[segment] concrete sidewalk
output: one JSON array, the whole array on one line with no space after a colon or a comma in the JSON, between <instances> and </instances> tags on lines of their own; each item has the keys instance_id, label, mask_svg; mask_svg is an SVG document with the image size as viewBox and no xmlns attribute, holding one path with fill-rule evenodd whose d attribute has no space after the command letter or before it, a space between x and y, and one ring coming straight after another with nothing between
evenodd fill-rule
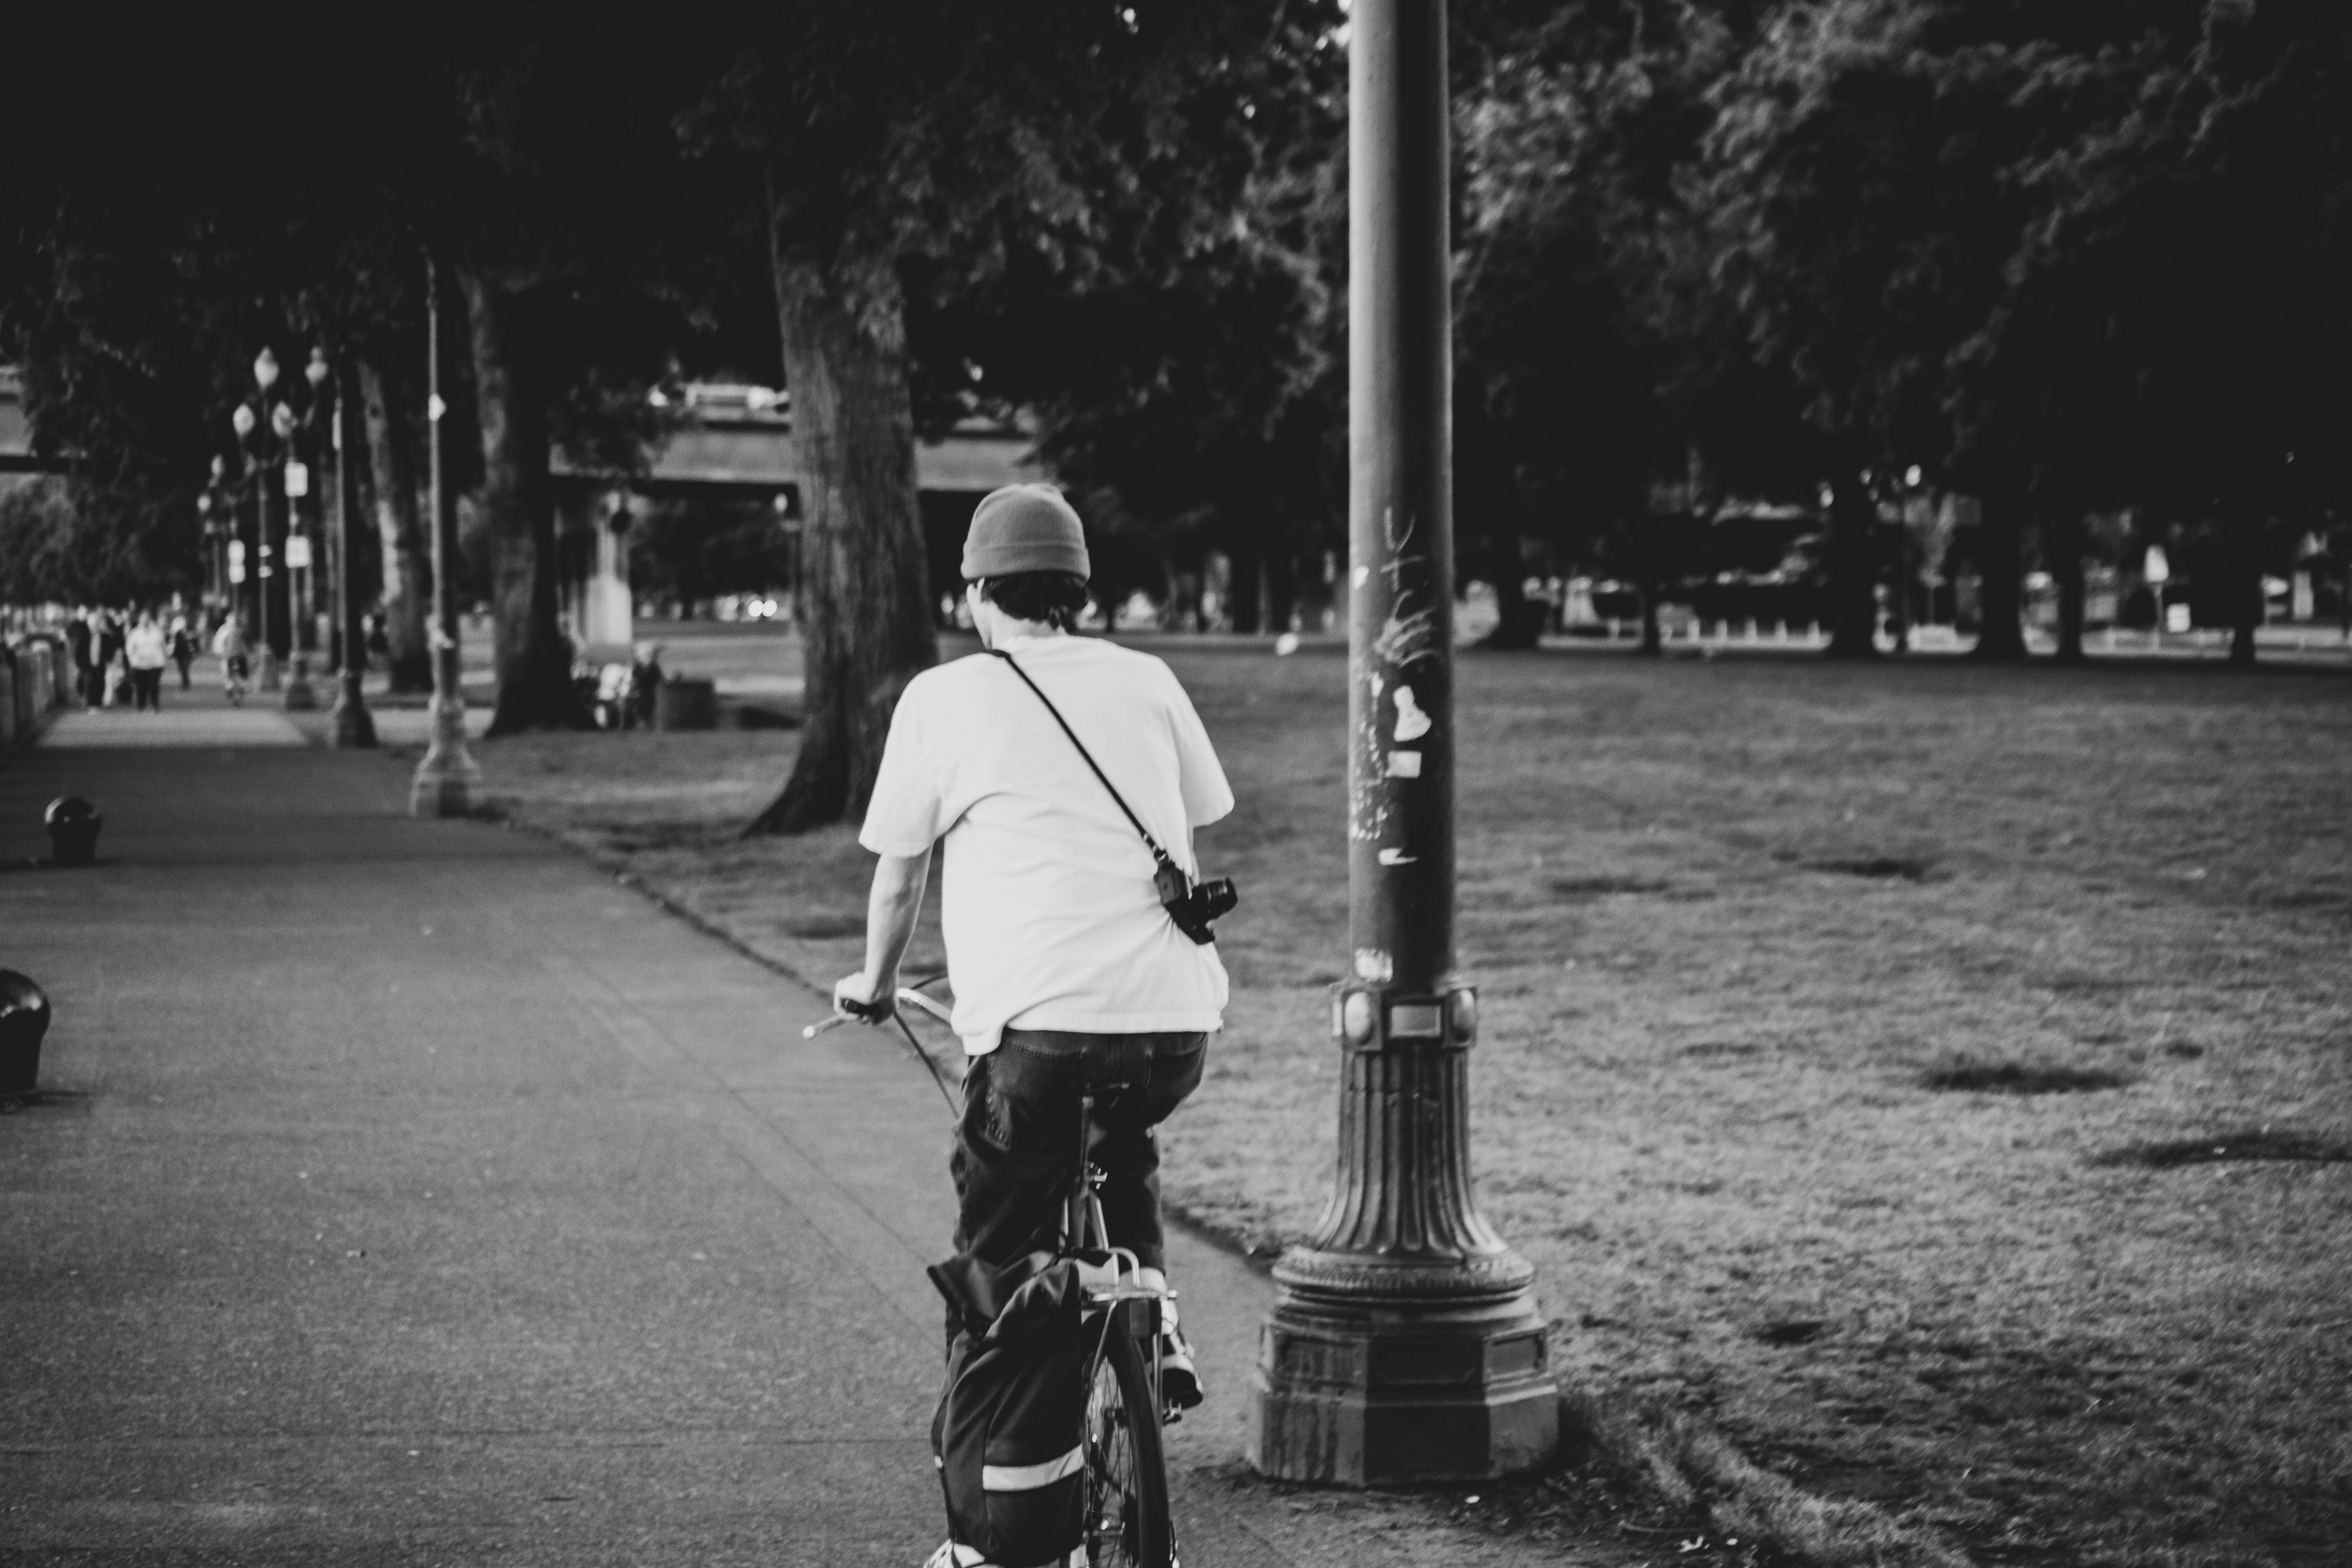
<instances>
[{"instance_id":1,"label":"concrete sidewalk","mask_svg":"<svg viewBox=\"0 0 2352 1568\"><path fill-rule=\"evenodd\" d=\"M232 726L184 743L45 748L0 761L1 964L35 975L55 1002L39 1104L0 1124L0 1558L10 1562L917 1564L944 1533L927 1438L940 1363L940 1310L920 1269L946 1251L945 1107L899 1045L856 1028L799 1040L824 1002L533 837L482 823L408 821L405 769L377 756L253 742ZM1255 1480L1238 1461L1249 1365L1268 1287L1244 1263L1186 1237L1171 1262L1213 1378L1211 1405L1173 1431L1179 1518L1189 1568L1310 1563L1497 1563L1561 1559L1457 1530L1423 1501L1292 1492ZM40 805L68 791L93 797L108 816L96 869L41 868Z\"/></svg>"}]
</instances>

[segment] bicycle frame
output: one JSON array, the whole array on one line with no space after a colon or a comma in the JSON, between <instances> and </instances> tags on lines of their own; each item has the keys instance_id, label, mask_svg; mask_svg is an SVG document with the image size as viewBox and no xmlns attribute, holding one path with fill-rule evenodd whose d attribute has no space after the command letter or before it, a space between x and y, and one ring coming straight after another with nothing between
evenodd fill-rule
<instances>
[{"instance_id":1,"label":"bicycle frame","mask_svg":"<svg viewBox=\"0 0 2352 1568\"><path fill-rule=\"evenodd\" d=\"M1171 1290L1144 1285L1139 1259L1133 1250L1111 1246L1098 1191L1108 1173L1089 1158L1098 1088L1118 1092L1132 1086L1118 1082L1082 1089L1073 1178L1063 1209L1058 1252L1076 1260L1085 1298L1079 1332L1091 1338L1085 1354L1084 1381L1089 1390L1099 1388L1108 1363L1114 1385L1121 1389L1121 1421L1132 1436L1137 1467L1152 1478L1128 1496L1148 1498L1140 1515L1157 1524L1138 1523L1131 1515L1117 1521L1124 1540L1149 1561L1175 1568L1175 1532L1169 1512L1160 1429L1176 1417L1162 1394L1161 1337ZM917 990L903 987L894 994L898 1009L911 1008L952 1027L950 1011ZM1087 1553L1092 1562L1110 1520L1095 1515L1096 1501L1089 1479ZM878 1023L887 1014L866 1016L838 1012L802 1030L807 1039L850 1021ZM1094 1461L1093 1397L1080 1445ZM1129 1342L1115 1353L1121 1359L1114 1363L1113 1333ZM1142 1384L1140 1402L1129 1386L1139 1373ZM929 1058L908 1030L908 1047ZM1135 1546L1138 1539L1159 1545Z\"/></svg>"},{"instance_id":2,"label":"bicycle frame","mask_svg":"<svg viewBox=\"0 0 2352 1568\"><path fill-rule=\"evenodd\" d=\"M1117 1330L1149 1344L1146 1363L1156 1415L1165 1415L1160 1392L1160 1305L1164 1291L1141 1285L1139 1260L1132 1250L1110 1246L1097 1189L1107 1174L1086 1155L1092 1133L1096 1096L1091 1089L1081 1094L1077 1176L1065 1208L1063 1239L1066 1249L1073 1252L1098 1251L1109 1254L1109 1283L1097 1286L1087 1274L1087 1299L1108 1315L1104 1331Z\"/></svg>"}]
</instances>

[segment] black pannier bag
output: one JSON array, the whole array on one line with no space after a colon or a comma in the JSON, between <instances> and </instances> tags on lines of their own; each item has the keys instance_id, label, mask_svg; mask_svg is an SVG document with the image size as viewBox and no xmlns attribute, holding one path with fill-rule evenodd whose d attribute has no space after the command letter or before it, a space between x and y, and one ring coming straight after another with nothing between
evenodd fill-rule
<instances>
[{"instance_id":1,"label":"black pannier bag","mask_svg":"<svg viewBox=\"0 0 2352 1568\"><path fill-rule=\"evenodd\" d=\"M1079 1546L1083 1533L1082 1505L1085 1349L1079 1326L1085 1300L1079 1259L1038 1251L999 1270L966 1254L926 1270L963 1325L950 1352L946 1386L932 1426L933 1447L944 1489L951 1540L1001 1568L1028 1568L1055 1562Z\"/></svg>"}]
</instances>

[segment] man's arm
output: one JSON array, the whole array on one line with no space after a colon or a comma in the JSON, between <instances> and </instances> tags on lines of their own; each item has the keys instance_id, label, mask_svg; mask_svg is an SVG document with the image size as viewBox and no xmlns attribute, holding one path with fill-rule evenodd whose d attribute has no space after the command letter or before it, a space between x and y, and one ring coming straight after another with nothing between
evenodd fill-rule
<instances>
[{"instance_id":1,"label":"man's arm","mask_svg":"<svg viewBox=\"0 0 2352 1568\"><path fill-rule=\"evenodd\" d=\"M925 893L931 855L928 848L917 856L880 856L869 895L866 965L862 971L842 978L835 986L834 998L837 1009L846 1001L865 1005L891 1000L897 990L899 966L916 930Z\"/></svg>"}]
</instances>

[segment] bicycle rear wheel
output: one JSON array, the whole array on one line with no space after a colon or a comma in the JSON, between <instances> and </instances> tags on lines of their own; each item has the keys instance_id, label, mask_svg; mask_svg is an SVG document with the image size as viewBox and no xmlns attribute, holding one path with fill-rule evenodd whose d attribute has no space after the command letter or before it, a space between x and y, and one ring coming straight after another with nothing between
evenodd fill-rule
<instances>
[{"instance_id":1,"label":"bicycle rear wheel","mask_svg":"<svg viewBox=\"0 0 2352 1568\"><path fill-rule=\"evenodd\" d=\"M1140 1345L1114 1325L1107 1334L1103 1354L1095 1362L1087 1413L1085 1437L1086 1478L1084 1491L1087 1559L1089 1568L1175 1568L1177 1558L1169 1507L1160 1415L1150 1387Z\"/></svg>"}]
</instances>

